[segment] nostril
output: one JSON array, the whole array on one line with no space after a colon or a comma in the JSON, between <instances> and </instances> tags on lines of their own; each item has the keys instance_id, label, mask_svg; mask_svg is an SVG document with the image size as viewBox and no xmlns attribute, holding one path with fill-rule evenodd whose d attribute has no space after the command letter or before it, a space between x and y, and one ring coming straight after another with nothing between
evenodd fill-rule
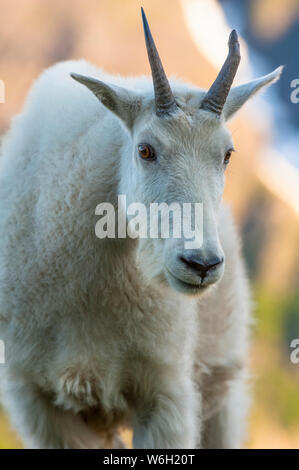
<instances>
[{"instance_id":1,"label":"nostril","mask_svg":"<svg viewBox=\"0 0 299 470\"><path fill-rule=\"evenodd\" d=\"M185 264L189 267L197 271L205 271L207 268L207 266L198 260L197 260L193 258L186 258L183 256L180 257L180 258L183 263Z\"/></svg>"},{"instance_id":2,"label":"nostril","mask_svg":"<svg viewBox=\"0 0 299 470\"><path fill-rule=\"evenodd\" d=\"M198 273L202 279L207 275L208 271L223 263L224 259L223 257L214 257L204 261L193 256L194 257L186 257L182 256L181 255L180 260L190 268Z\"/></svg>"},{"instance_id":3,"label":"nostril","mask_svg":"<svg viewBox=\"0 0 299 470\"><path fill-rule=\"evenodd\" d=\"M220 257L216 257L210 260L209 261L208 269L212 269L212 268L217 266L223 263L224 259L223 257L219 258Z\"/></svg>"}]
</instances>

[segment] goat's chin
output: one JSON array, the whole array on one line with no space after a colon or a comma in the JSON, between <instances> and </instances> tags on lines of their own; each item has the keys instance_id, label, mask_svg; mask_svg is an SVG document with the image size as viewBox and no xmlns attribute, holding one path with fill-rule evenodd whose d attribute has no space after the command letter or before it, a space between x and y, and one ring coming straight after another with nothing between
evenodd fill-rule
<instances>
[{"instance_id":1,"label":"goat's chin","mask_svg":"<svg viewBox=\"0 0 299 470\"><path fill-rule=\"evenodd\" d=\"M192 284L185 282L182 280L176 277L171 273L167 270L165 270L165 276L169 286L176 291L185 295L194 296L198 296L203 295L203 294L208 292L211 285L207 285L205 286L198 284Z\"/></svg>"}]
</instances>

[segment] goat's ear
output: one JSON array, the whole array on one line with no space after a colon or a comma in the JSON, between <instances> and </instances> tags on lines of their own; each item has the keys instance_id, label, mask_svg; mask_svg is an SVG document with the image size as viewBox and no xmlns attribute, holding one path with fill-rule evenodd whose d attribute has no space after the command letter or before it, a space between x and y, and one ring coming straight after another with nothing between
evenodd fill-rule
<instances>
[{"instance_id":1,"label":"goat's ear","mask_svg":"<svg viewBox=\"0 0 299 470\"><path fill-rule=\"evenodd\" d=\"M74 73L70 73L71 77L87 87L101 102L106 107L120 118L130 130L133 127L134 121L141 105L141 99L137 94L130 90L110 84L109 85L97 79Z\"/></svg>"},{"instance_id":2,"label":"goat's ear","mask_svg":"<svg viewBox=\"0 0 299 470\"><path fill-rule=\"evenodd\" d=\"M260 90L269 85L275 82L279 79L283 69L282 65L275 70L271 73L267 75L239 86L233 87L230 91L223 109L223 115L225 120L230 119L243 105L248 99Z\"/></svg>"}]
</instances>

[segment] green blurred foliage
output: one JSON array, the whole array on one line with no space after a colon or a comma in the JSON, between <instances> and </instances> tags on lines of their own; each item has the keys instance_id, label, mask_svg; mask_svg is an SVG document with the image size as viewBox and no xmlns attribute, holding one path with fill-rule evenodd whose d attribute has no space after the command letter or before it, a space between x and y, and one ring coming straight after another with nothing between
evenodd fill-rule
<instances>
[{"instance_id":1,"label":"green blurred foliage","mask_svg":"<svg viewBox=\"0 0 299 470\"><path fill-rule=\"evenodd\" d=\"M258 375L255 381L255 401L267 410L272 419L277 419L282 427L295 427L299 429L299 364L293 364L290 359L291 352L290 343L292 339L299 338L299 293L295 292L289 295L280 295L271 290L264 289L259 286L254 290L256 303L255 314L256 320L254 330L254 334L257 350Z\"/></svg>"}]
</instances>

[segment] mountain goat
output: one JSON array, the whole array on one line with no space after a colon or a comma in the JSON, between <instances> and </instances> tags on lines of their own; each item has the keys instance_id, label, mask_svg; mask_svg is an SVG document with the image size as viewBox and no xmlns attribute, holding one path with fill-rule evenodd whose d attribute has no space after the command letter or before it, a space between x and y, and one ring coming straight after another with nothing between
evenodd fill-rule
<instances>
[{"instance_id":1,"label":"mountain goat","mask_svg":"<svg viewBox=\"0 0 299 470\"><path fill-rule=\"evenodd\" d=\"M14 121L4 140L0 166L0 338L5 342L6 363L0 366L1 398L14 426L28 448L81 448L122 447L121 427L132 426L134 448L238 447L242 443L247 405L246 364L250 302L237 235L228 209L221 204L225 170L233 150L232 139L224 124L255 92L278 79L281 69L243 85L231 88L240 59L238 37L234 30L230 35L228 57L208 92L166 77L145 16L142 11L145 37L152 78L125 78L110 76L84 61L69 61L50 67L35 83L23 111ZM99 238L95 234L95 209L101 202L113 206L118 217L124 214L118 202L118 195L125 195L129 205L136 202L147 207L154 203L203 203L202 244L195 248L185 248L186 237L140 237L128 236Z\"/></svg>"}]
</instances>

